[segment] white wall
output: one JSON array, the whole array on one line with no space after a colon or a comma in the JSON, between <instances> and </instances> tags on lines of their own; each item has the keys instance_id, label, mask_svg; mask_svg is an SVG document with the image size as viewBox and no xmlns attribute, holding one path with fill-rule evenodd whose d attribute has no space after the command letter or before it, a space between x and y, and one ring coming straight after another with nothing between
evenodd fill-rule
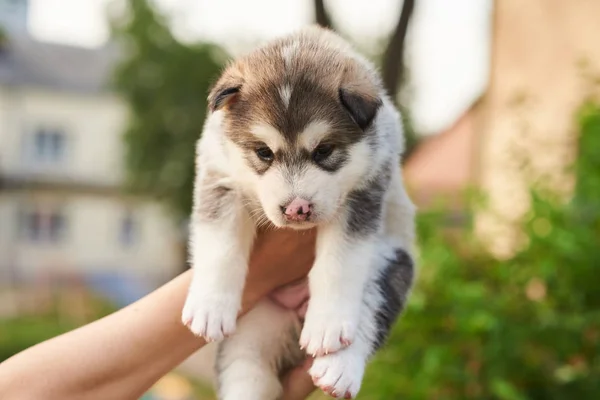
<instances>
[{"instance_id":1,"label":"white wall","mask_svg":"<svg viewBox=\"0 0 600 400\"><path fill-rule=\"evenodd\" d=\"M130 273L155 281L173 275L178 267L178 255L174 246L177 233L172 222L159 205L148 202L127 202L118 197L103 197L80 194L59 195L47 192L11 192L0 196L0 219L2 217L0 243L0 263L8 267L9 262L25 277L54 272L83 272L106 271ZM57 204L65 206L66 230L64 238L58 243L33 242L26 237L19 235L19 210L33 206L43 207ZM120 225L124 214L127 209L133 210L139 222L139 229L135 244L125 247L119 239Z\"/></svg>"},{"instance_id":2,"label":"white wall","mask_svg":"<svg viewBox=\"0 0 600 400\"><path fill-rule=\"evenodd\" d=\"M102 184L119 184L123 176L122 160L123 150L121 136L127 115L126 109L117 98L109 94L99 95L77 95L70 93L53 92L31 89L16 92L3 89L0 93L0 167L6 175L39 173L67 179ZM27 141L33 131L40 125L58 126L68 134L70 151L66 164L56 167L39 166L29 160L24 152L27 148Z\"/></svg>"},{"instance_id":3,"label":"white wall","mask_svg":"<svg viewBox=\"0 0 600 400\"><path fill-rule=\"evenodd\" d=\"M48 272L59 271L67 272L108 271L131 273L155 281L171 277L181 265L177 248L178 232L171 219L159 205L149 200L132 199L118 193L124 176L122 135L127 116L126 109L118 99L111 95L79 95L30 89L15 91L0 88L0 176L27 178L102 186L110 190L95 194L74 189L67 190L22 188L0 191L0 280L6 279L9 266L17 270L20 275L31 277ZM54 206L64 206L67 227L65 239L58 243L32 242L19 235L19 212L29 208L46 209ZM37 123L63 126L69 138L68 157L60 166L42 166L25 155L27 136ZM141 230L138 243L130 248L123 247L119 241L119 227L127 209L134 210Z\"/></svg>"}]
</instances>

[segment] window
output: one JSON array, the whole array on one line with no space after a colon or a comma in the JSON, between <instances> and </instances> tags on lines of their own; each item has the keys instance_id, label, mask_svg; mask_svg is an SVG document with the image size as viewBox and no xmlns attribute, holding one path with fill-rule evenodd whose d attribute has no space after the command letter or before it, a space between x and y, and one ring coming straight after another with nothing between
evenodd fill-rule
<instances>
[{"instance_id":1,"label":"window","mask_svg":"<svg viewBox=\"0 0 600 400\"><path fill-rule=\"evenodd\" d=\"M33 158L37 161L56 163L63 161L66 156L67 150L67 136L63 130L43 128L36 131L33 138Z\"/></svg>"},{"instance_id":2,"label":"window","mask_svg":"<svg viewBox=\"0 0 600 400\"><path fill-rule=\"evenodd\" d=\"M123 216L120 223L119 240L123 247L131 247L137 242L139 233L139 229L137 220L134 215L132 211L127 211Z\"/></svg>"},{"instance_id":3,"label":"window","mask_svg":"<svg viewBox=\"0 0 600 400\"><path fill-rule=\"evenodd\" d=\"M66 217L62 209L44 210L32 209L21 212L20 225L21 236L26 240L32 242L58 243L63 241L65 237L67 226L67 222Z\"/></svg>"},{"instance_id":4,"label":"window","mask_svg":"<svg viewBox=\"0 0 600 400\"><path fill-rule=\"evenodd\" d=\"M56 242L60 241L63 239L66 228L66 224L65 217L62 213L53 213L48 216L48 236L51 242Z\"/></svg>"},{"instance_id":5,"label":"window","mask_svg":"<svg viewBox=\"0 0 600 400\"><path fill-rule=\"evenodd\" d=\"M31 241L37 241L40 239L42 228L42 220L41 216L38 212L34 211L33 212L27 213L24 217L24 236Z\"/></svg>"}]
</instances>

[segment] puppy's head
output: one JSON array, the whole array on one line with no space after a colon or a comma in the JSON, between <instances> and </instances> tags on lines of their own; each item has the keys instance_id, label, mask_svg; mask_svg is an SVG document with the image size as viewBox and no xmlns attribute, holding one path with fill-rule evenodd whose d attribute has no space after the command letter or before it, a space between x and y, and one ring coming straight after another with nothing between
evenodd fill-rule
<instances>
[{"instance_id":1,"label":"puppy's head","mask_svg":"<svg viewBox=\"0 0 600 400\"><path fill-rule=\"evenodd\" d=\"M228 151L239 181L251 191L260 204L261 212L276 226L303 229L333 218L348 193L368 170L374 141L374 119L381 105L377 77L338 36L322 29L311 28L263 47L229 65L213 89L209 97L211 112L220 114Z\"/></svg>"}]
</instances>

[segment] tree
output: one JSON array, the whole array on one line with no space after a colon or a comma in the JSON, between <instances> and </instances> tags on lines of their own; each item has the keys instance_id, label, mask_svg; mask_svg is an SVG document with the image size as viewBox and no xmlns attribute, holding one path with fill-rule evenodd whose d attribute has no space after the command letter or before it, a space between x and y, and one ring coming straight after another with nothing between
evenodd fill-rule
<instances>
[{"instance_id":1,"label":"tree","mask_svg":"<svg viewBox=\"0 0 600 400\"><path fill-rule=\"evenodd\" d=\"M389 41L383 56L382 65L382 72L384 85L387 91L397 104L396 94L399 88L405 81L405 42L409 24L413 13L415 0L403 0L401 12L397 23ZM402 112L405 131L405 152L403 160L407 160L410 155L418 143L418 138L411 123L409 110L401 104L398 105Z\"/></svg>"},{"instance_id":2,"label":"tree","mask_svg":"<svg viewBox=\"0 0 600 400\"><path fill-rule=\"evenodd\" d=\"M333 29L333 25L330 17L326 9L324 4L324 0L314 0L315 15L316 23L321 26L325 28Z\"/></svg>"},{"instance_id":3,"label":"tree","mask_svg":"<svg viewBox=\"0 0 600 400\"><path fill-rule=\"evenodd\" d=\"M191 211L194 174L195 144L201 134L207 108L207 95L211 84L217 77L228 56L219 46L203 43L189 45L179 42L172 34L165 18L150 5L148 0L129 0L124 18L112 20L112 37L122 48L124 57L116 68L114 76L114 87L129 106L130 115L124 138L126 145L126 164L129 187L136 192L154 195L164 202L179 221L185 221ZM395 94L397 85L402 82L403 43L414 0L406 0L397 26L385 52L384 74L386 82L397 82L389 93ZM314 0L316 19L320 25L333 28L331 19L322 0Z\"/></svg>"},{"instance_id":4,"label":"tree","mask_svg":"<svg viewBox=\"0 0 600 400\"><path fill-rule=\"evenodd\" d=\"M137 192L154 195L163 200L179 221L186 220L191 208L194 173L195 144L201 133L207 109L207 97L210 85L217 77L227 56L222 49L214 45L204 43L189 45L182 44L174 38L164 18L151 7L147 0L130 0L124 18L112 21L113 38L122 48L124 56L114 73L114 88L128 104L130 113L128 125L124 134L126 152L125 157L130 187Z\"/></svg>"},{"instance_id":5,"label":"tree","mask_svg":"<svg viewBox=\"0 0 600 400\"><path fill-rule=\"evenodd\" d=\"M390 95L394 95L397 91L400 84L402 84L404 76L404 60L405 40L409 24L414 8L414 0L403 0L401 12L398 21L389 41L383 56L383 69L382 73L383 77L384 85Z\"/></svg>"},{"instance_id":6,"label":"tree","mask_svg":"<svg viewBox=\"0 0 600 400\"><path fill-rule=\"evenodd\" d=\"M544 186L544 182L531 182L528 211L517 223L522 246L511 257L499 259L490 254L473 224L453 228L452 232L443 229L445 208L420 213L417 220L421 276L412 294L400 323L396 324L386 346L369 365L359 398L367 400L410 399L480 400L496 399L527 400L600 399L600 275L598 271L600 256L600 121L600 106L593 103L584 105L579 114L577 154L571 167L576 183L572 199L565 199L563 194ZM469 198L467 211L473 216L489 208Z\"/></svg>"},{"instance_id":7,"label":"tree","mask_svg":"<svg viewBox=\"0 0 600 400\"><path fill-rule=\"evenodd\" d=\"M383 84L387 92L402 111L403 122L405 130L406 147L403 160L407 160L410 155L418 143L418 138L416 133L413 128L409 110L403 105L398 103L397 96L399 89L403 84L405 80L405 69L404 65L405 51L405 41L408 28L414 10L415 0L403 0L400 15L393 32L389 39L385 50L381 59ZM333 24L324 4L324 0L314 0L315 17L317 25L334 30Z\"/></svg>"}]
</instances>

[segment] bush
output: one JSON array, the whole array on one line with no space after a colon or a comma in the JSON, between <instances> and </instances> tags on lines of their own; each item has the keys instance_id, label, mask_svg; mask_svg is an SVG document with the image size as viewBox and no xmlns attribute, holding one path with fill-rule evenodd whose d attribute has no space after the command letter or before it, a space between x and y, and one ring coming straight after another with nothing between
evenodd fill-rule
<instances>
[{"instance_id":1,"label":"bush","mask_svg":"<svg viewBox=\"0 0 600 400\"><path fill-rule=\"evenodd\" d=\"M596 399L600 398L600 108L587 104L580 115L580 149L574 170L578 182L572 199L567 205L548 192L538 189L531 191L531 209L520 227L528 239L525 247L509 260L498 260L485 253L470 228L450 237L439 231L440 215L421 215L418 220L421 253L419 281L405 314L394 330L386 348L381 351L369 368L359 398L365 400L386 399Z\"/></svg>"},{"instance_id":2,"label":"bush","mask_svg":"<svg viewBox=\"0 0 600 400\"><path fill-rule=\"evenodd\" d=\"M0 320L0 363L20 352L39 343L72 330L84 324L100 318L115 311L116 307L112 304L101 298L91 294L88 299L89 315L86 316L86 320L76 319L58 312L57 307L57 299L53 300L49 312L42 314L24 315L4 320Z\"/></svg>"},{"instance_id":3,"label":"bush","mask_svg":"<svg viewBox=\"0 0 600 400\"><path fill-rule=\"evenodd\" d=\"M0 329L0 363L20 352L43 341L59 335L75 327L76 326L67 326L58 323L57 319L53 317L22 317L9 320L2 321Z\"/></svg>"}]
</instances>

